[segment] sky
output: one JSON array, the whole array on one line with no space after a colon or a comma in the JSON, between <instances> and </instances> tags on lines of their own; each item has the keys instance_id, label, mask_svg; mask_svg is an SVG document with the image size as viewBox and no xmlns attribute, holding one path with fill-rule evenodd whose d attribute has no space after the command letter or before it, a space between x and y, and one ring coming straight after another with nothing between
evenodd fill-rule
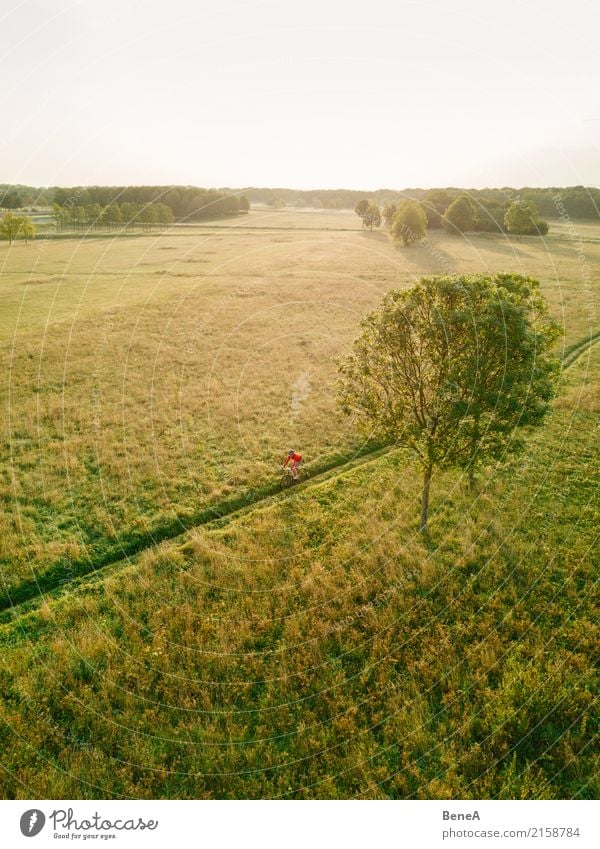
<instances>
[{"instance_id":1,"label":"sky","mask_svg":"<svg viewBox=\"0 0 600 849\"><path fill-rule=\"evenodd\" d=\"M600 79L597 44L600 14L596 0L433 0L429 2L397 0L160 0L1 0L0 13L0 182L40 186L63 185L179 184L236 188L255 186L376 189L380 187L600 185Z\"/></svg>"}]
</instances>

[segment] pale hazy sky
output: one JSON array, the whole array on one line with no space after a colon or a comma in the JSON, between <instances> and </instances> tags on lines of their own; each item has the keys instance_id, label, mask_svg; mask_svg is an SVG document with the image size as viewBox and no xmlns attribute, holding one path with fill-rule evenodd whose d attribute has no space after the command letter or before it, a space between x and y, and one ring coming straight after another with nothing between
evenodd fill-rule
<instances>
[{"instance_id":1,"label":"pale hazy sky","mask_svg":"<svg viewBox=\"0 0 600 849\"><path fill-rule=\"evenodd\" d=\"M595 0L432 0L428 3L391 0L87 0L0 0L0 182L40 185L107 184L170 184L362 188L455 185L600 185L600 82L599 63L600 7Z\"/></svg>"}]
</instances>

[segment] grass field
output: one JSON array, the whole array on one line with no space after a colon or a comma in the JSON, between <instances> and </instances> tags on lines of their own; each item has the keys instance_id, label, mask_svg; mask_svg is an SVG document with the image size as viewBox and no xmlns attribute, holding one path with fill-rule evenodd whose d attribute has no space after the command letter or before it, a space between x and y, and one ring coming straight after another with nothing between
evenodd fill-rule
<instances>
[{"instance_id":1,"label":"grass field","mask_svg":"<svg viewBox=\"0 0 600 849\"><path fill-rule=\"evenodd\" d=\"M458 474L436 479L432 504L432 547L425 548L417 533L415 468L401 451L365 456L377 447L362 443L334 406L335 356L346 352L362 317L389 288L408 286L424 273L513 271L534 276L564 329L562 354L597 331L600 224L553 224L546 240L482 235L461 239L435 233L421 247L398 249L383 232L365 233L352 213L255 210L242 219L139 236L42 239L28 246L0 244L2 407L0 510L2 689L3 794L10 797L186 796L590 797L597 715L593 712L593 554L599 515L593 467L598 461L598 347L586 348L563 375L561 393L547 426L530 438L525 456L492 469L475 496L467 494ZM289 446L303 451L311 474L330 472L283 497L275 494L278 465ZM211 517L256 503L256 507L208 525Z\"/></svg>"}]
</instances>

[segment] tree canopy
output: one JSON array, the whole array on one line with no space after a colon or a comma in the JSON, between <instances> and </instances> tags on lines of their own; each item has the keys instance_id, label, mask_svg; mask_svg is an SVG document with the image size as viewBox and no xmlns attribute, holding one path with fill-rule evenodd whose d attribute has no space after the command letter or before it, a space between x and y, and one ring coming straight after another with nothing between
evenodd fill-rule
<instances>
[{"instance_id":1,"label":"tree canopy","mask_svg":"<svg viewBox=\"0 0 600 849\"><path fill-rule=\"evenodd\" d=\"M369 199L363 198L357 202L354 210L357 215L363 220L366 212L369 207Z\"/></svg>"},{"instance_id":2,"label":"tree canopy","mask_svg":"<svg viewBox=\"0 0 600 849\"><path fill-rule=\"evenodd\" d=\"M221 216L218 197L243 194L250 202L270 203L274 196L286 206L334 209L353 209L360 200L369 197L380 207L410 199L422 202L427 213L429 230L442 226L441 216L455 199L465 192L465 188L449 187L429 189L409 188L402 190L382 189L366 194L364 190L344 189L299 190L295 189L246 187L242 188L211 190L187 186L143 186L111 187L103 186L71 188L57 187L43 188L0 183L0 207L6 207L3 198L13 191L17 197L10 201L17 208L23 205L47 206L56 200L62 207L65 202L85 204L96 202L103 206L113 203L133 202L137 203L164 202L171 207L175 217L192 219ZM556 217L560 214L558 206L572 219L598 219L600 207L600 188L579 185L568 187L513 187L469 189L468 193L478 209L477 229L498 232L504 231L504 214L514 199L535 203L541 217Z\"/></svg>"},{"instance_id":3,"label":"tree canopy","mask_svg":"<svg viewBox=\"0 0 600 849\"><path fill-rule=\"evenodd\" d=\"M157 204L161 204L169 208L174 218L186 221L191 221L216 218L248 211L249 203L247 196L240 204L238 195L227 190L204 189L193 187L131 186L127 187L98 187L54 188L54 204L63 209L87 208L97 205L101 208L117 204L122 207L126 204L134 204L140 209ZM154 213L144 213L144 218Z\"/></svg>"},{"instance_id":4,"label":"tree canopy","mask_svg":"<svg viewBox=\"0 0 600 849\"><path fill-rule=\"evenodd\" d=\"M383 216L385 223L388 228L391 228L395 216L397 211L397 205L394 203L389 203L384 206L383 212Z\"/></svg>"},{"instance_id":5,"label":"tree canopy","mask_svg":"<svg viewBox=\"0 0 600 849\"><path fill-rule=\"evenodd\" d=\"M532 201L514 201L506 212L504 219L505 226L509 233L520 235L545 235L548 231L548 226L547 222L540 220L538 216L537 208Z\"/></svg>"},{"instance_id":6,"label":"tree canopy","mask_svg":"<svg viewBox=\"0 0 600 849\"><path fill-rule=\"evenodd\" d=\"M442 222L445 229L452 234L459 234L475 230L477 221L477 212L475 204L471 198L467 195L462 195L451 203L442 218Z\"/></svg>"},{"instance_id":7,"label":"tree canopy","mask_svg":"<svg viewBox=\"0 0 600 849\"><path fill-rule=\"evenodd\" d=\"M8 239L10 244L17 239L24 239L26 243L35 236L35 227L30 217L26 216L17 216L11 212L7 212L0 221L0 234L4 239Z\"/></svg>"},{"instance_id":8,"label":"tree canopy","mask_svg":"<svg viewBox=\"0 0 600 849\"><path fill-rule=\"evenodd\" d=\"M0 206L8 210L18 209L22 206L23 202L22 194L14 190L10 190L2 194L0 191Z\"/></svg>"},{"instance_id":9,"label":"tree canopy","mask_svg":"<svg viewBox=\"0 0 600 849\"><path fill-rule=\"evenodd\" d=\"M395 241L401 240L406 247L416 241L420 241L425 236L427 227L427 217L422 205L414 201L405 201L399 207L394 218L392 229L392 234Z\"/></svg>"},{"instance_id":10,"label":"tree canopy","mask_svg":"<svg viewBox=\"0 0 600 849\"><path fill-rule=\"evenodd\" d=\"M77 205L62 207L56 203L52 206L52 214L55 226L57 230L65 229L96 230L104 228L110 229L123 227L127 230L131 230L137 227L150 231L154 226L164 227L172 223L174 218L171 208L164 203L150 203L146 204L128 203L111 203L104 207L99 204Z\"/></svg>"},{"instance_id":11,"label":"tree canopy","mask_svg":"<svg viewBox=\"0 0 600 849\"><path fill-rule=\"evenodd\" d=\"M484 463L499 459L521 447L517 431L541 424L554 394L558 360L550 352L560 332L556 323L550 318L536 280L518 275L502 274L494 276L450 276L426 277L409 290L388 292L377 309L363 320L361 333L347 358L340 363L339 401L343 412L354 417L357 426L365 433L413 451L422 467L421 530L427 533L430 483L435 468L456 466L467 471L472 482L475 470Z\"/></svg>"},{"instance_id":12,"label":"tree canopy","mask_svg":"<svg viewBox=\"0 0 600 849\"><path fill-rule=\"evenodd\" d=\"M378 206L374 204L369 204L362 218L363 226L371 230L375 227L379 227L381 224L381 214Z\"/></svg>"},{"instance_id":13,"label":"tree canopy","mask_svg":"<svg viewBox=\"0 0 600 849\"><path fill-rule=\"evenodd\" d=\"M447 190L439 189L433 189L426 192L423 198L422 203L424 209L427 217L427 226L431 229L438 229L442 228L442 217L444 213L453 201L453 196Z\"/></svg>"}]
</instances>

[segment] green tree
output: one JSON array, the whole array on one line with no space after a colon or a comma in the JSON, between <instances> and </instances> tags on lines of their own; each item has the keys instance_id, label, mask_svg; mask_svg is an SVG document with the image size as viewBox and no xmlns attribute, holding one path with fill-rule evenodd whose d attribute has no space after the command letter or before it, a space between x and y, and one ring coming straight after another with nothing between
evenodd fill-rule
<instances>
[{"instance_id":1,"label":"green tree","mask_svg":"<svg viewBox=\"0 0 600 849\"><path fill-rule=\"evenodd\" d=\"M442 218L442 224L447 231L453 234L470 232L475 229L477 221L477 212L475 204L468 195L462 195L454 201L448 208Z\"/></svg>"},{"instance_id":2,"label":"green tree","mask_svg":"<svg viewBox=\"0 0 600 849\"><path fill-rule=\"evenodd\" d=\"M427 534L430 485L435 468L455 466L467 470L471 481L477 466L517 450L521 444L516 435L517 429L541 424L554 394L559 362L549 353L560 331L549 315L535 279L504 274L493 277L446 276L425 278L409 290L388 292L378 308L364 319L360 335L347 358L340 363L341 377L338 396L343 411L354 418L364 433L413 450L423 471L420 530Z\"/></svg>"},{"instance_id":3,"label":"green tree","mask_svg":"<svg viewBox=\"0 0 600 849\"><path fill-rule=\"evenodd\" d=\"M57 203L52 203L52 210L51 214L54 224L56 231L60 231L65 224L66 220L66 211Z\"/></svg>"},{"instance_id":4,"label":"green tree","mask_svg":"<svg viewBox=\"0 0 600 849\"><path fill-rule=\"evenodd\" d=\"M35 231L35 226L32 220L29 216L23 216L21 219L21 225L19 231L19 236L25 240L27 246L29 239L34 239L36 230Z\"/></svg>"},{"instance_id":5,"label":"green tree","mask_svg":"<svg viewBox=\"0 0 600 849\"><path fill-rule=\"evenodd\" d=\"M365 198L358 201L356 205L354 210L358 217L362 219L364 224L364 216L368 209L370 205L369 200Z\"/></svg>"},{"instance_id":6,"label":"green tree","mask_svg":"<svg viewBox=\"0 0 600 849\"><path fill-rule=\"evenodd\" d=\"M110 229L117 227L122 222L122 218L120 206L116 203L112 203L104 208L102 215L102 223Z\"/></svg>"},{"instance_id":7,"label":"green tree","mask_svg":"<svg viewBox=\"0 0 600 849\"><path fill-rule=\"evenodd\" d=\"M374 204L370 204L366 210L362 219L363 225L365 227L372 231L373 227L379 227L381 224L381 214L378 206Z\"/></svg>"},{"instance_id":8,"label":"green tree","mask_svg":"<svg viewBox=\"0 0 600 849\"><path fill-rule=\"evenodd\" d=\"M245 195L241 195L238 199L239 205L239 211L242 213L248 213L250 207L250 203L248 199Z\"/></svg>"},{"instance_id":9,"label":"green tree","mask_svg":"<svg viewBox=\"0 0 600 849\"><path fill-rule=\"evenodd\" d=\"M11 190L0 196L0 206L4 207L5 209L12 210L21 208L22 204L22 197L17 191Z\"/></svg>"},{"instance_id":10,"label":"green tree","mask_svg":"<svg viewBox=\"0 0 600 849\"><path fill-rule=\"evenodd\" d=\"M20 218L11 212L7 212L0 221L0 233L4 238L8 239L10 245L12 245L13 240L16 239L19 231L20 223Z\"/></svg>"},{"instance_id":11,"label":"green tree","mask_svg":"<svg viewBox=\"0 0 600 849\"><path fill-rule=\"evenodd\" d=\"M153 224L157 222L157 215L156 204L148 203L143 206L140 211L138 217L139 222L140 222L145 230L151 230Z\"/></svg>"},{"instance_id":12,"label":"green tree","mask_svg":"<svg viewBox=\"0 0 600 849\"><path fill-rule=\"evenodd\" d=\"M388 228L391 228L395 216L397 211L397 205L393 203L388 203L383 210L383 216L385 223Z\"/></svg>"},{"instance_id":13,"label":"green tree","mask_svg":"<svg viewBox=\"0 0 600 849\"><path fill-rule=\"evenodd\" d=\"M105 209L99 203L94 203L86 206L85 209L85 224L89 230L93 230L97 229L102 224L106 223L105 218Z\"/></svg>"},{"instance_id":14,"label":"green tree","mask_svg":"<svg viewBox=\"0 0 600 849\"><path fill-rule=\"evenodd\" d=\"M539 220L536 205L531 201L514 201L507 210L504 219L504 223L507 230L510 234L525 235L545 235L548 231L548 226L547 222Z\"/></svg>"},{"instance_id":15,"label":"green tree","mask_svg":"<svg viewBox=\"0 0 600 849\"><path fill-rule=\"evenodd\" d=\"M505 229L505 222L506 204L496 204L488 202L483 202L480 207L475 229L479 232L503 233Z\"/></svg>"},{"instance_id":16,"label":"green tree","mask_svg":"<svg viewBox=\"0 0 600 849\"><path fill-rule=\"evenodd\" d=\"M425 236L427 227L427 217L423 208L418 202L409 200L402 203L398 209L392 225L392 235L395 241L401 240L406 247L416 241L420 241Z\"/></svg>"},{"instance_id":17,"label":"green tree","mask_svg":"<svg viewBox=\"0 0 600 849\"><path fill-rule=\"evenodd\" d=\"M13 241L20 238L24 239L27 245L30 238L34 238L35 234L35 227L31 218L27 216L17 216L11 212L7 212L0 221L0 234L3 238L8 239L10 245L12 245Z\"/></svg>"},{"instance_id":18,"label":"green tree","mask_svg":"<svg viewBox=\"0 0 600 849\"><path fill-rule=\"evenodd\" d=\"M427 218L427 225L429 229L442 229L442 218L444 213L453 201L452 196L448 191L440 189L433 189L427 191L424 196L422 202Z\"/></svg>"},{"instance_id":19,"label":"green tree","mask_svg":"<svg viewBox=\"0 0 600 849\"><path fill-rule=\"evenodd\" d=\"M174 218L172 210L168 205L161 203L156 203L155 205L156 216L156 220L162 229L173 222Z\"/></svg>"},{"instance_id":20,"label":"green tree","mask_svg":"<svg viewBox=\"0 0 600 849\"><path fill-rule=\"evenodd\" d=\"M85 226L87 218L86 207L82 206L76 206L72 208L72 220L77 229L81 229Z\"/></svg>"},{"instance_id":21,"label":"green tree","mask_svg":"<svg viewBox=\"0 0 600 849\"><path fill-rule=\"evenodd\" d=\"M125 202L120 205L121 216L127 230L134 229L139 220L138 217L140 212L140 208L138 204L133 202Z\"/></svg>"}]
</instances>

